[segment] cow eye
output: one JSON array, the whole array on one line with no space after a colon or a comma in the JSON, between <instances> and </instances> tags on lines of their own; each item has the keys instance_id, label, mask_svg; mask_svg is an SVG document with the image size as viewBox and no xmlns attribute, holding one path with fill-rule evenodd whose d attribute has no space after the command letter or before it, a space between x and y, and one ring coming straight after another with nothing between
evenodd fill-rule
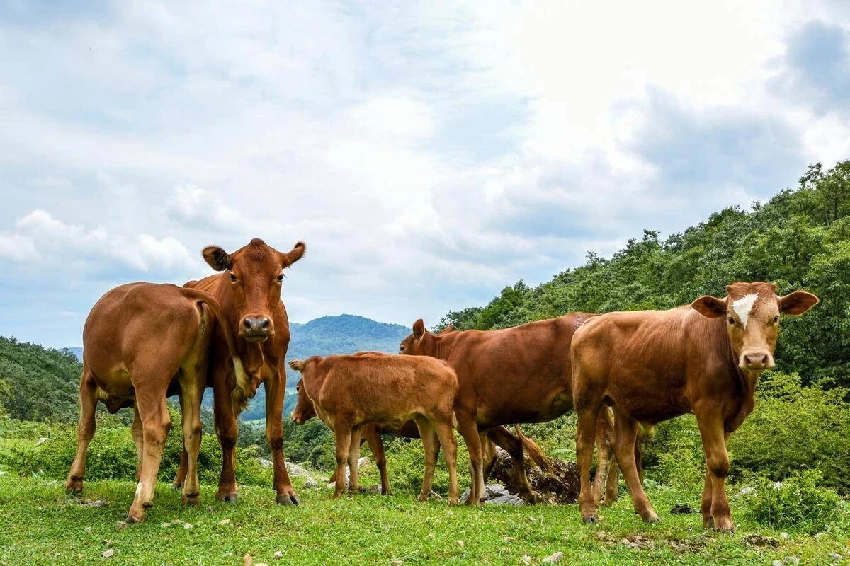
<instances>
[{"instance_id":1,"label":"cow eye","mask_svg":"<svg viewBox=\"0 0 850 566\"><path fill-rule=\"evenodd\" d=\"M779 315L776 315L772 320L772 324L778 324L779 320Z\"/></svg>"},{"instance_id":2,"label":"cow eye","mask_svg":"<svg viewBox=\"0 0 850 566\"><path fill-rule=\"evenodd\" d=\"M729 317L728 320L729 324L731 325L735 325L735 319L733 317Z\"/></svg>"},{"instance_id":3,"label":"cow eye","mask_svg":"<svg viewBox=\"0 0 850 566\"><path fill-rule=\"evenodd\" d=\"M279 274L276 278L278 282L282 282L284 278L284 277L283 273Z\"/></svg>"},{"instance_id":4,"label":"cow eye","mask_svg":"<svg viewBox=\"0 0 850 566\"><path fill-rule=\"evenodd\" d=\"M238 279L236 275L235 274L231 272L229 275L230 276L230 280L235 283Z\"/></svg>"}]
</instances>

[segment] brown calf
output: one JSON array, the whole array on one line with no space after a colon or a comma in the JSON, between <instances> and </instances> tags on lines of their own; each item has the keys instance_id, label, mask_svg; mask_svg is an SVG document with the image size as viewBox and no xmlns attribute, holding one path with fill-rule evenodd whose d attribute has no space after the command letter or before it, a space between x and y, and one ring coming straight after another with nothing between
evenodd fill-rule
<instances>
[{"instance_id":1,"label":"brown calf","mask_svg":"<svg viewBox=\"0 0 850 566\"><path fill-rule=\"evenodd\" d=\"M705 527L726 531L734 529L725 489L728 467L727 440L753 409L755 388L760 373L774 366L773 355L779 328L780 313L802 315L819 301L817 297L805 291L797 291L785 296L776 296L776 285L764 283L735 283L726 287L727 297L702 296L689 305L665 311L614 312L603 315L589 322L576 333L572 343L574 367L574 396L578 417L577 457L581 475L580 510L585 522L597 522L596 506L589 482L589 473L597 411L605 404L613 406L615 420L615 450L637 513L647 522L659 520L641 487L635 461L634 448L638 422L655 423L686 413L695 413L702 438L707 467L701 507Z\"/></svg>"},{"instance_id":2,"label":"brown calf","mask_svg":"<svg viewBox=\"0 0 850 566\"><path fill-rule=\"evenodd\" d=\"M281 297L283 270L302 257L305 250L305 244L299 241L290 252L283 254L256 238L231 254L219 247L209 246L203 250L203 257L213 269L224 273L187 283L187 287L199 289L212 295L220 305L226 322L215 325L211 346L211 358L206 383L214 389L214 410L216 429L222 449L222 467L216 499L224 501L236 502L237 488L233 466L233 456L238 434L237 417L249 399L253 398L261 382L266 388L266 435L271 451L274 475L273 480L277 503L286 505L299 503L284 464L282 416L286 374L283 364L290 338L288 319ZM239 379L226 361L225 327L236 336L236 347L248 373L249 379ZM179 486L185 478L185 468L181 463L174 485Z\"/></svg>"},{"instance_id":3,"label":"brown calf","mask_svg":"<svg viewBox=\"0 0 850 566\"><path fill-rule=\"evenodd\" d=\"M424 501L430 494L435 464L436 444L438 439L443 448L449 473L449 504L457 503L458 493L456 470L456 444L452 433L455 398L458 390L457 376L448 365L437 360L408 358L399 356L360 355L313 357L305 361L290 360L290 367L302 373L303 389L311 399L320 418L334 431L336 443L336 486L334 497L339 497L344 489L345 465L349 465L351 473L350 486L352 490L357 483L356 465L359 454L359 437L353 440L353 432L368 423L398 428L408 420L415 420L425 450L426 468L419 500ZM478 439L477 431L468 428L460 431L467 442Z\"/></svg>"},{"instance_id":4,"label":"brown calf","mask_svg":"<svg viewBox=\"0 0 850 566\"><path fill-rule=\"evenodd\" d=\"M401 354L429 356L447 361L456 371L460 385L458 400L468 410L457 414L458 425L475 426L510 454L523 497L533 501L523 462L523 442L498 425L552 420L572 409L572 367L569 347L575 330L596 315L581 313L573 313L556 318L528 323L513 328L483 331L478 330L452 331L435 334L427 331L422 319L415 321L412 333L400 343ZM470 494L470 498L483 496L483 473L478 487ZM480 447L470 447L470 456L481 456ZM601 428L609 422L600 415ZM607 454L607 450L600 450L601 455Z\"/></svg>"},{"instance_id":5,"label":"brown calf","mask_svg":"<svg viewBox=\"0 0 850 566\"><path fill-rule=\"evenodd\" d=\"M77 451L65 487L75 493L82 492L87 448L95 432L95 407L100 398L113 410L136 402L133 435L138 454L138 486L129 513L128 522L141 521L151 505L164 442L171 424L166 404L167 393L173 378L180 386L184 444L188 451L187 479L183 488L184 502L196 505L199 493L197 461L201 438L200 403L205 383L205 373L212 320L207 309L220 321L224 317L213 298L202 292L164 284L134 283L120 286L106 293L93 307L86 321L83 334L83 370L80 383L80 416ZM235 375L244 379L244 371L235 350L232 335L225 333L226 350Z\"/></svg>"}]
</instances>

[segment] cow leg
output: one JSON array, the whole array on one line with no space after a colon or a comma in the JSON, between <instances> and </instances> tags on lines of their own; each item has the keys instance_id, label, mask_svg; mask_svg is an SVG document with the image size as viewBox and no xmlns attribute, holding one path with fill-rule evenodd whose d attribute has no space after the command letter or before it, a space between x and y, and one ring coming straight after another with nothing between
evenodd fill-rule
<instances>
[{"instance_id":1,"label":"cow leg","mask_svg":"<svg viewBox=\"0 0 850 566\"><path fill-rule=\"evenodd\" d=\"M238 490L235 479L233 459L235 446L238 438L238 426L232 403L231 391L227 385L227 380L225 376L216 375L213 380L214 400L214 411L215 427L222 453L222 466L219 481L219 486L215 497L217 501L236 503Z\"/></svg>"},{"instance_id":2,"label":"cow leg","mask_svg":"<svg viewBox=\"0 0 850 566\"><path fill-rule=\"evenodd\" d=\"M374 457L380 474L381 490L382 494L387 495L391 495L391 489L388 480L386 465L386 457L383 443L379 430L373 425L369 425L364 429L363 433L368 443L370 449Z\"/></svg>"},{"instance_id":3,"label":"cow leg","mask_svg":"<svg viewBox=\"0 0 850 566\"><path fill-rule=\"evenodd\" d=\"M602 500L602 490L604 485L606 489L605 505L611 505L617 498L609 499L607 490L611 481L616 482L617 470L614 463L616 458L612 458L613 446L612 438L613 434L612 410L604 406L599 412L597 418L596 438L597 454L597 468L592 487L594 501L598 505ZM612 466L614 470L613 481L611 477Z\"/></svg>"},{"instance_id":4,"label":"cow leg","mask_svg":"<svg viewBox=\"0 0 850 566\"><path fill-rule=\"evenodd\" d=\"M142 421L137 406L134 406L134 418L131 427L131 434L136 448L137 456L136 481L138 482L140 478L141 468L143 457L143 440Z\"/></svg>"},{"instance_id":5,"label":"cow leg","mask_svg":"<svg viewBox=\"0 0 850 566\"><path fill-rule=\"evenodd\" d=\"M201 444L202 430L200 418L200 405L205 383L194 376L188 376L184 370L181 374L180 381L181 389L180 400L182 416L183 440L183 452L186 456L187 461L185 480L183 484L183 503L190 505L197 505L199 496L199 485L197 464Z\"/></svg>"},{"instance_id":6,"label":"cow leg","mask_svg":"<svg viewBox=\"0 0 850 566\"><path fill-rule=\"evenodd\" d=\"M598 523L597 507L590 480L590 470L596 431L598 408L592 406L578 410L577 441L577 463L580 473L580 485L579 502L582 518L585 523Z\"/></svg>"},{"instance_id":7,"label":"cow leg","mask_svg":"<svg viewBox=\"0 0 850 566\"><path fill-rule=\"evenodd\" d=\"M705 477L705 481L704 488L701 499L701 513L703 517L704 529L714 529L714 520L711 515L711 511L713 488L711 473L706 468Z\"/></svg>"},{"instance_id":8,"label":"cow leg","mask_svg":"<svg viewBox=\"0 0 850 566\"><path fill-rule=\"evenodd\" d=\"M424 502L428 500L430 496L436 462L436 453L435 445L438 441L436 432L433 427L430 421L421 415L417 415L414 419L419 431L425 454L425 469L423 481L420 494L417 499Z\"/></svg>"},{"instance_id":9,"label":"cow leg","mask_svg":"<svg viewBox=\"0 0 850 566\"><path fill-rule=\"evenodd\" d=\"M350 424L346 422L342 422L342 418L334 421L335 448L336 464L336 483L333 498L340 498L345 489L345 469L348 464L348 454L350 449L352 436L352 428Z\"/></svg>"},{"instance_id":10,"label":"cow leg","mask_svg":"<svg viewBox=\"0 0 850 566\"><path fill-rule=\"evenodd\" d=\"M627 415L618 412L615 417L615 447L618 464L622 471L633 502L635 510L645 522L654 523L660 520L651 505L645 493L641 484L635 459L635 441L638 430L638 423Z\"/></svg>"},{"instance_id":11,"label":"cow leg","mask_svg":"<svg viewBox=\"0 0 850 566\"><path fill-rule=\"evenodd\" d=\"M708 510L712 519L715 530L726 532L733 532L734 528L725 488L725 480L728 474L729 464L726 445L729 435L725 432L722 417L715 415L705 415L697 414L697 420L701 435L706 458L707 476L707 482L702 501L704 525L709 523L705 509L705 492L710 489L711 495L711 503Z\"/></svg>"},{"instance_id":12,"label":"cow leg","mask_svg":"<svg viewBox=\"0 0 850 566\"><path fill-rule=\"evenodd\" d=\"M137 389L137 405L142 421L143 443L143 456L140 477L136 490L134 500L129 511L128 522L137 522L142 520L145 516L147 508L151 508L157 476L162 456L164 444L171 424L165 397L145 392L141 392ZM141 383L154 380L140 378L135 381Z\"/></svg>"},{"instance_id":13,"label":"cow leg","mask_svg":"<svg viewBox=\"0 0 850 566\"><path fill-rule=\"evenodd\" d=\"M481 438L477 429L474 414L470 414L456 410L455 413L458 426L458 431L466 443L470 461L470 476L471 480L469 497L465 502L466 505L479 505L483 497L485 488L484 481ZM487 440L491 447L492 445L491 441Z\"/></svg>"},{"instance_id":14,"label":"cow leg","mask_svg":"<svg viewBox=\"0 0 850 566\"><path fill-rule=\"evenodd\" d=\"M83 489L87 449L96 430L96 423L95 414L97 401L96 392L97 387L92 376L85 369L80 381L79 399L81 410L77 433L77 451L66 482L66 489L74 494L80 494Z\"/></svg>"},{"instance_id":15,"label":"cow leg","mask_svg":"<svg viewBox=\"0 0 850 566\"><path fill-rule=\"evenodd\" d=\"M451 425L451 412L445 421L439 422L433 422L432 425L436 432L443 450L445 459L449 474L449 486L448 501L449 505L456 505L459 501L459 491L458 487L456 462L457 446L453 433L453 429Z\"/></svg>"},{"instance_id":16,"label":"cow leg","mask_svg":"<svg viewBox=\"0 0 850 566\"><path fill-rule=\"evenodd\" d=\"M360 456L361 432L361 427L358 426L352 429L350 444L347 461L349 469L349 492L355 492L359 491L359 469L358 464Z\"/></svg>"},{"instance_id":17,"label":"cow leg","mask_svg":"<svg viewBox=\"0 0 850 566\"><path fill-rule=\"evenodd\" d=\"M535 503L536 499L531 490L525 469L523 446L522 442L502 426L489 429L487 436L491 440L497 445L508 452L511 457L512 463L512 473L520 496L529 503Z\"/></svg>"},{"instance_id":18,"label":"cow leg","mask_svg":"<svg viewBox=\"0 0 850 566\"><path fill-rule=\"evenodd\" d=\"M285 390L285 372L283 368L283 357L274 375L266 379L264 384L266 391L266 433L268 444L270 448L273 466L273 486L276 493L276 503L284 505L294 504L298 506L299 501L296 495L285 465L283 450L283 420L282 416Z\"/></svg>"}]
</instances>

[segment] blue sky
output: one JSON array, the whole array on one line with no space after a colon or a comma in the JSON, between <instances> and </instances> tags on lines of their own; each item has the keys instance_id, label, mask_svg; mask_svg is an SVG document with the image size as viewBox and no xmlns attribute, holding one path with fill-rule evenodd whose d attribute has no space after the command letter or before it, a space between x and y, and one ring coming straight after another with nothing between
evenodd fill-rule
<instances>
[{"instance_id":1,"label":"blue sky","mask_svg":"<svg viewBox=\"0 0 850 566\"><path fill-rule=\"evenodd\" d=\"M408 325L421 316L432 325L447 311L481 304L520 278L533 285L581 262L589 250L607 256L646 227L667 234L681 230L723 207L764 199L795 182L809 163L850 159L850 5L846 2L715 2L700 8L686 2L610 2L482 1L378 3L324 2L33 2L0 0L0 254L7 275L0 289L0 334L52 346L80 345L82 324L94 301L113 285L135 280L183 282L210 274L199 250L212 243L232 251L258 236L283 251L304 239L308 254L288 272L283 295L293 322L346 312Z\"/></svg>"}]
</instances>

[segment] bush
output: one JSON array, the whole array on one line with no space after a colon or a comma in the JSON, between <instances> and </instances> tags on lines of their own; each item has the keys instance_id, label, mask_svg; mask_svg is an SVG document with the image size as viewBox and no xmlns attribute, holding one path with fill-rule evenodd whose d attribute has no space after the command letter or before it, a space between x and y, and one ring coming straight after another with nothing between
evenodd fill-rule
<instances>
[{"instance_id":1,"label":"bush","mask_svg":"<svg viewBox=\"0 0 850 566\"><path fill-rule=\"evenodd\" d=\"M694 415L684 415L658 424L651 439L643 439L643 459L647 477L663 484L680 488L690 492L698 492L704 486L705 470L705 458L700 434Z\"/></svg>"},{"instance_id":2,"label":"bush","mask_svg":"<svg viewBox=\"0 0 850 566\"><path fill-rule=\"evenodd\" d=\"M764 477L753 478L753 490L744 496L748 515L757 522L772 528L795 529L811 534L823 531L834 518L838 510L840 499L837 493L832 489L818 486L822 476L817 470L807 470L801 473L795 473L782 482L775 483Z\"/></svg>"},{"instance_id":3,"label":"bush","mask_svg":"<svg viewBox=\"0 0 850 566\"><path fill-rule=\"evenodd\" d=\"M760 381L756 409L730 438L729 449L732 456L730 472L733 479L744 477L747 473L757 473L775 481L782 480L798 470L818 470L823 478L823 484L845 495L850 493L850 445L847 441L850 436L850 405L844 401L847 390L839 388L826 391L815 386L803 387L799 375L773 372L764 375Z\"/></svg>"}]
</instances>

